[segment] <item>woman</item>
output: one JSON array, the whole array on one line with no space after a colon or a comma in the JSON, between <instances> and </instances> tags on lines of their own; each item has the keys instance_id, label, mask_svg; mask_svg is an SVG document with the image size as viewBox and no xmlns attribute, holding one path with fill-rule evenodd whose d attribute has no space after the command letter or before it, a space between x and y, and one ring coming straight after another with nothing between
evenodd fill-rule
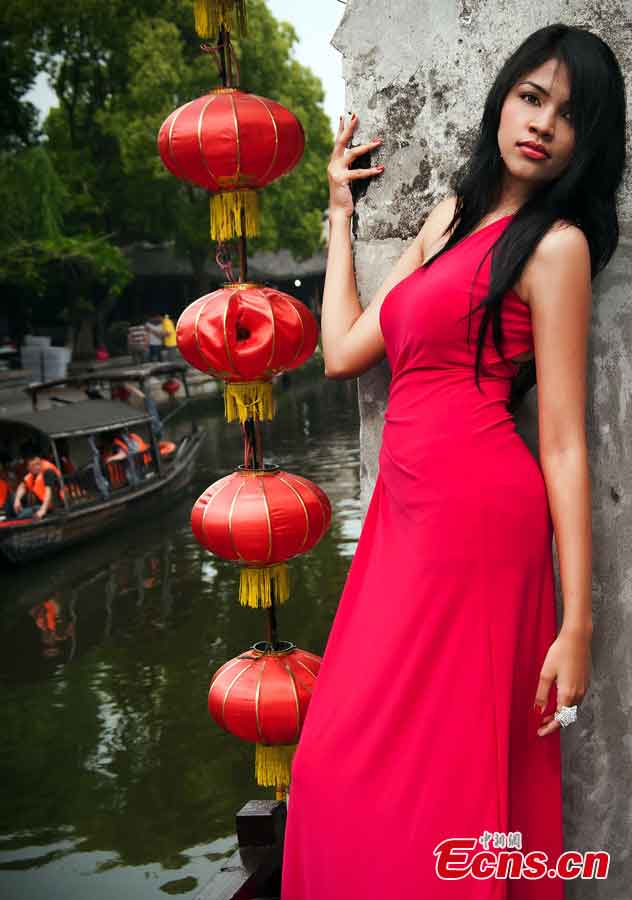
<instances>
[{"instance_id":1,"label":"woman","mask_svg":"<svg viewBox=\"0 0 632 900\"><path fill-rule=\"evenodd\" d=\"M344 152L358 121L341 122L330 164L329 252L322 312L322 341L327 377L354 378L387 356L392 372L376 483L331 631L291 769L281 900L383 900L390 897L460 900L562 900L565 880L555 869L563 849L559 726L573 723L590 681L591 605L591 502L585 421L587 343L591 311L591 280L607 264L619 241L615 197L625 164L625 92L620 68L608 45L587 30L556 24L531 34L504 64L489 93L475 147L450 196L438 203L364 312L354 282L349 227L353 207L350 183L383 172L384 166L350 169L350 163L380 145L379 139ZM538 384L539 462L519 436L507 404L521 362L534 360ZM523 855L512 874L499 868L502 849L541 854L530 874ZM557 630L552 539L556 537L563 597L563 621ZM461 839L458 852L449 859L447 841Z\"/></svg>"}]
</instances>

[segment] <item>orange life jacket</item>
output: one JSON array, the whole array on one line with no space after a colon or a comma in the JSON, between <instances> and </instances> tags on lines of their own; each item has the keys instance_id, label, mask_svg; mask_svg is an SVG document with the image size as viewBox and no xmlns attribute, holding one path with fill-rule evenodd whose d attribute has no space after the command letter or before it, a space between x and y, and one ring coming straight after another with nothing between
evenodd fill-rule
<instances>
[{"instance_id":1,"label":"orange life jacket","mask_svg":"<svg viewBox=\"0 0 632 900\"><path fill-rule=\"evenodd\" d=\"M44 503L46 486L44 479L44 473L48 470L52 470L59 480L61 478L61 474L58 468L52 463L42 458L40 472L35 477L30 472L24 477L23 482L28 491L36 496L40 503ZM63 500L64 494L60 484L58 491L59 498Z\"/></svg>"},{"instance_id":2,"label":"orange life jacket","mask_svg":"<svg viewBox=\"0 0 632 900\"><path fill-rule=\"evenodd\" d=\"M106 465L106 471L109 482L113 488L118 488L127 484L127 475L122 464L119 462L108 462Z\"/></svg>"},{"instance_id":3,"label":"orange life jacket","mask_svg":"<svg viewBox=\"0 0 632 900\"><path fill-rule=\"evenodd\" d=\"M128 432L128 437L132 439L137 445L137 451L143 454L142 459L143 463L147 464L151 463L151 454L149 445L136 433ZM117 437L113 440L113 444L123 451L125 454L129 454L129 449L122 437Z\"/></svg>"},{"instance_id":4,"label":"orange life jacket","mask_svg":"<svg viewBox=\"0 0 632 900\"><path fill-rule=\"evenodd\" d=\"M159 450L161 457L166 458L172 456L175 452L177 448L175 442L164 440L159 441Z\"/></svg>"},{"instance_id":5,"label":"orange life jacket","mask_svg":"<svg viewBox=\"0 0 632 900\"><path fill-rule=\"evenodd\" d=\"M4 507L5 504L9 495L10 490L8 482L4 479L0 479L0 507Z\"/></svg>"}]
</instances>

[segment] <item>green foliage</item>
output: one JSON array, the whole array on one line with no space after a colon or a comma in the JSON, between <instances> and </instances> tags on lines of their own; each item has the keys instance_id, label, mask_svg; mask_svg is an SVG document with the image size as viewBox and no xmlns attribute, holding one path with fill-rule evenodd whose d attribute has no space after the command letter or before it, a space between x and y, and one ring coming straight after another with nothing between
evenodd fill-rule
<instances>
[{"instance_id":1,"label":"green foliage","mask_svg":"<svg viewBox=\"0 0 632 900\"><path fill-rule=\"evenodd\" d=\"M0 280L12 284L25 286L36 296L44 297L49 293L63 293L69 298L76 297L74 303L86 310L94 311L94 307L90 300L80 298L96 287L105 287L110 295L118 296L131 278L128 262L121 250L113 245L104 237L93 237L84 235L79 237L59 237L52 239L21 240L10 245L0 258ZM63 318L72 318L67 309Z\"/></svg>"},{"instance_id":2,"label":"green foliage","mask_svg":"<svg viewBox=\"0 0 632 900\"><path fill-rule=\"evenodd\" d=\"M24 100L24 96L33 85L37 73L36 52L33 31L27 32L23 26L24 10L19 8L23 5L9 0L5 0L0 15L0 150L15 150L32 144L38 138L38 115L34 104Z\"/></svg>"},{"instance_id":3,"label":"green foliage","mask_svg":"<svg viewBox=\"0 0 632 900\"><path fill-rule=\"evenodd\" d=\"M177 252L188 257L200 283L207 256L216 249L209 236L209 206L207 192L175 179L163 166L155 144L160 125L174 108L222 83L212 55L200 52L200 39L194 34L192 0L34 0L9 0L0 23L0 49L10 33L11 54L0 73L0 85L7 83L6 94L20 98L32 83L37 59L48 75L60 105L51 109L44 125L44 144L17 152L34 130L28 126L29 111L22 98L22 123L7 104L5 124L0 115L0 134L11 131L13 152L5 155L0 180L0 197L6 214L0 226L0 281L5 285L5 303L19 300L50 312L75 326L85 318L102 320L131 273L118 247L135 240L174 241ZM249 250L288 248L301 260L322 247L321 220L327 201L326 166L333 138L323 106L324 93L320 81L292 56L297 37L292 25L275 20L263 0L248 0L249 36L233 40L243 89L277 100L298 115L307 136L304 157L294 171L260 192L262 235L248 242Z\"/></svg>"},{"instance_id":4,"label":"green foliage","mask_svg":"<svg viewBox=\"0 0 632 900\"><path fill-rule=\"evenodd\" d=\"M0 175L0 207L4 211L0 221L0 254L14 242L41 239L54 240L62 235L63 217L68 198L67 189L55 169L49 155L43 146L37 146L18 153L6 154L1 158Z\"/></svg>"},{"instance_id":5,"label":"green foliage","mask_svg":"<svg viewBox=\"0 0 632 900\"><path fill-rule=\"evenodd\" d=\"M135 239L174 240L178 248L199 263L213 249L208 234L208 199L204 191L181 183L165 170L157 153L156 136L161 123L174 108L221 83L212 55L199 52L200 41L193 31L192 0L143 0L134 4L117 0L104 4L99 0L35 0L31 6L40 7L44 30L40 43L45 64L60 101L60 107L51 111L45 126L54 162L67 184L71 201L69 209L70 232L76 233L85 229L112 232L121 244ZM261 237L250 242L250 250L289 248L302 259L321 247L321 218L327 202L326 165L333 138L323 106L324 93L320 80L292 57L297 35L290 24L276 21L263 0L248 0L249 34L245 39L232 38L241 71L241 88L282 102L299 117L307 136L304 158L292 173L260 193L263 210Z\"/></svg>"},{"instance_id":6,"label":"green foliage","mask_svg":"<svg viewBox=\"0 0 632 900\"><path fill-rule=\"evenodd\" d=\"M327 206L326 164L331 152L333 137L328 119L323 109L324 93L321 81L308 69L295 60L292 54L298 36L289 22L276 22L263 0L253 0L248 7L249 22L254 23L247 38L235 42L241 69L241 88L270 97L289 108L302 123L306 137L305 152L301 161L291 173L266 188L262 194L264 214L262 236L252 244L266 249L289 248L297 259L305 259L322 246L321 230L322 212Z\"/></svg>"},{"instance_id":7,"label":"green foliage","mask_svg":"<svg viewBox=\"0 0 632 900\"><path fill-rule=\"evenodd\" d=\"M37 146L15 154L5 154L0 171L0 200L4 213L0 221L0 280L5 301L9 303L16 299L44 312L52 311L55 317L76 329L83 320L95 316L97 301L116 298L131 278L129 265L123 253L107 237L88 234L69 236L63 234L63 223L69 200L68 190L55 168L45 147Z\"/></svg>"},{"instance_id":8,"label":"green foliage","mask_svg":"<svg viewBox=\"0 0 632 900\"><path fill-rule=\"evenodd\" d=\"M57 319L68 326L73 345L75 346L82 323L97 321L99 312L103 313L120 293L131 278L129 264L123 253L106 238L84 235L77 237L63 237L14 242L0 256L0 281L11 296L12 290L22 303L28 299L31 312L45 314L51 307L55 310Z\"/></svg>"}]
</instances>

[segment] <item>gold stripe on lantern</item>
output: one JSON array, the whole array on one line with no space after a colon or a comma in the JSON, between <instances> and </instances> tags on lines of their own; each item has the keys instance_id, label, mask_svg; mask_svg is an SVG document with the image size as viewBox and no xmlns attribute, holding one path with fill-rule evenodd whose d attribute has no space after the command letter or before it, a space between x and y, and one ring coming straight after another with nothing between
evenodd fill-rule
<instances>
[{"instance_id":1,"label":"gold stripe on lantern","mask_svg":"<svg viewBox=\"0 0 632 900\"><path fill-rule=\"evenodd\" d=\"M198 35L202 37L216 36L221 26L230 31L235 29L244 36L247 32L246 0L194 0L195 29Z\"/></svg>"},{"instance_id":2,"label":"gold stripe on lantern","mask_svg":"<svg viewBox=\"0 0 632 900\"><path fill-rule=\"evenodd\" d=\"M242 221L242 210L245 218L245 237L253 237L259 234L259 207L257 193L250 189L216 193L211 194L210 215L210 235L213 241L224 241L234 237L243 236Z\"/></svg>"},{"instance_id":3,"label":"gold stripe on lantern","mask_svg":"<svg viewBox=\"0 0 632 900\"><path fill-rule=\"evenodd\" d=\"M276 410L271 381L254 381L244 382L226 382L224 390L224 408L226 421L230 422L238 420L243 424L248 418L273 420Z\"/></svg>"}]
</instances>

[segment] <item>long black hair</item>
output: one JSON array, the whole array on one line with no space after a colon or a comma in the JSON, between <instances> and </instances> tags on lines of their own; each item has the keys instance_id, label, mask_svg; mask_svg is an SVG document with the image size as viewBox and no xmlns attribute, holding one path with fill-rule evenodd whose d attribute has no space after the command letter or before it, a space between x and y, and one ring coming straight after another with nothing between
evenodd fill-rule
<instances>
[{"instance_id":1,"label":"long black hair","mask_svg":"<svg viewBox=\"0 0 632 900\"><path fill-rule=\"evenodd\" d=\"M480 391L479 375L485 335L491 318L494 345L504 361L501 315L502 297L516 282L539 242L555 221L563 219L581 228L589 245L591 261L591 280L605 267L618 245L619 231L615 195L623 176L626 159L625 141L626 111L625 86L620 66L612 50L601 38L582 28L563 24L554 24L539 29L524 40L502 66L488 94L473 151L455 177L454 190L457 199L453 217L443 234L454 228L446 244L421 267L427 267L474 229L500 201L502 165L497 138L502 107L508 93L522 76L553 58L567 65L571 85L570 110L575 132L574 151L568 164L558 177L537 187L520 208L488 252L492 252L490 284L488 294L475 309L485 307L478 334L474 379ZM521 396L535 383L535 362L530 360L527 375L519 371L514 380ZM519 400L512 384L512 402Z\"/></svg>"}]
</instances>

